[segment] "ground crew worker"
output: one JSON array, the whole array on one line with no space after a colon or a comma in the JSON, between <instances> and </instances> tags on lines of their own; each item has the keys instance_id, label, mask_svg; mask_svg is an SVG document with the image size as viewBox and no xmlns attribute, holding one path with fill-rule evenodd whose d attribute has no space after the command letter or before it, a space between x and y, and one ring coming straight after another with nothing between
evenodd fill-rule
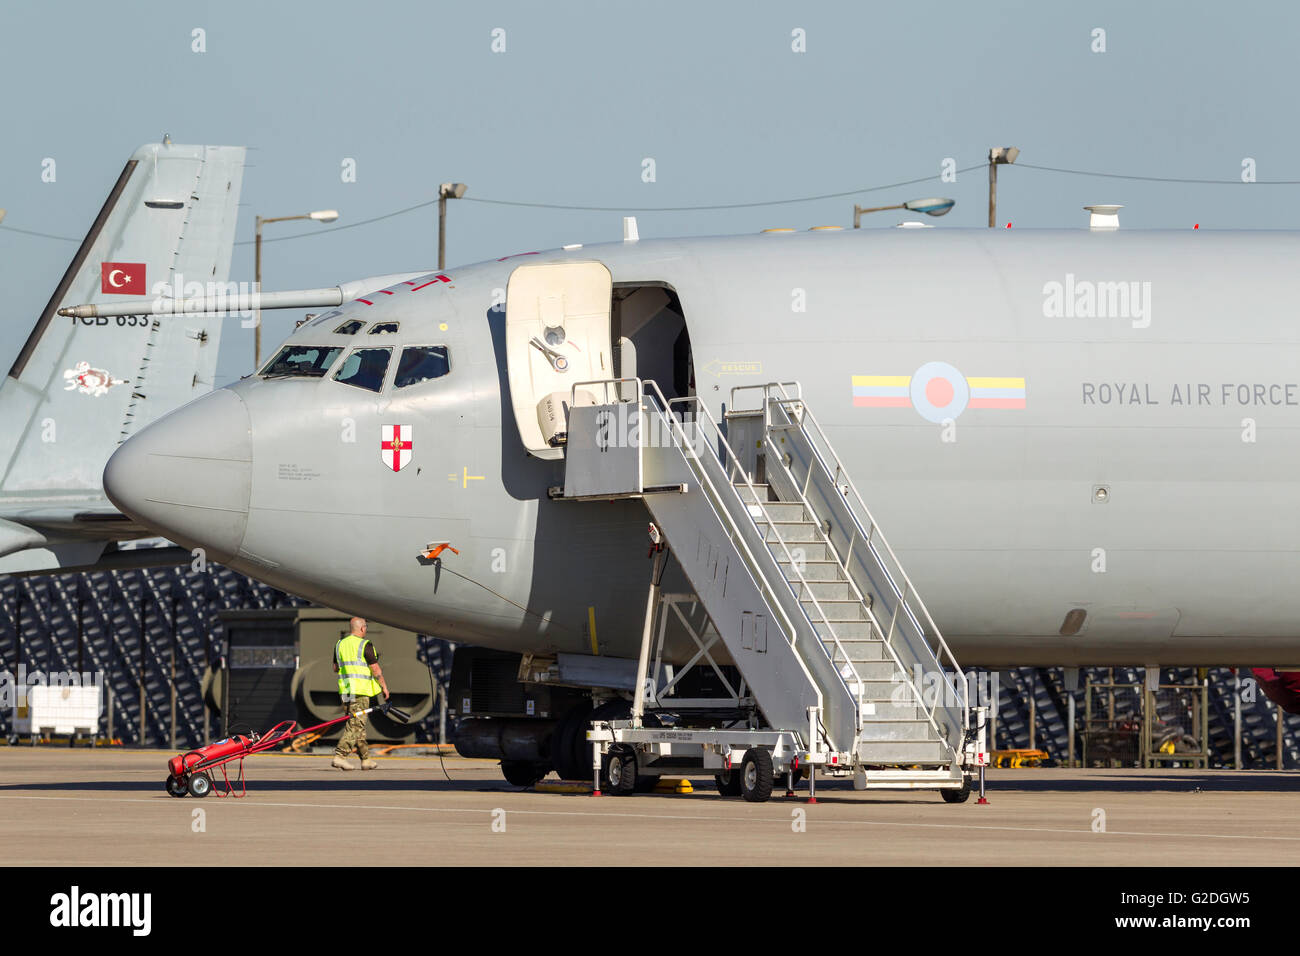
<instances>
[{"instance_id":1,"label":"ground crew worker","mask_svg":"<svg viewBox=\"0 0 1300 956\"><path fill-rule=\"evenodd\" d=\"M353 716L347 723L332 762L333 767L344 770L356 770L356 765L345 759L355 749L361 759L361 770L371 770L378 766L377 761L370 758L366 734L365 710L369 709L371 701L381 690L386 700L390 695L372 643L366 639L367 623L363 618L355 617L350 620L350 634L337 642L334 654L334 665L345 710Z\"/></svg>"}]
</instances>

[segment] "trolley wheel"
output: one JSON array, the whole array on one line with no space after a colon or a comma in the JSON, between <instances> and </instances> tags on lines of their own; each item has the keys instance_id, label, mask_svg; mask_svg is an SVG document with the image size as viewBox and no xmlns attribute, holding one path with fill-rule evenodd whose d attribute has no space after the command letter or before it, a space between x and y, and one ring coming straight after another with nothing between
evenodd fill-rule
<instances>
[{"instance_id":1,"label":"trolley wheel","mask_svg":"<svg viewBox=\"0 0 1300 956\"><path fill-rule=\"evenodd\" d=\"M774 781L774 772L771 753L764 748L752 748L745 753L739 773L741 794L747 802L764 802L770 798Z\"/></svg>"},{"instance_id":2,"label":"trolley wheel","mask_svg":"<svg viewBox=\"0 0 1300 956\"><path fill-rule=\"evenodd\" d=\"M507 782L516 787L531 787L545 777L549 768L543 765L527 761L501 760L501 769Z\"/></svg>"},{"instance_id":3,"label":"trolley wheel","mask_svg":"<svg viewBox=\"0 0 1300 956\"><path fill-rule=\"evenodd\" d=\"M184 780L173 775L168 775L165 785L167 793L174 797L180 798L185 796L188 792L186 784Z\"/></svg>"},{"instance_id":4,"label":"trolley wheel","mask_svg":"<svg viewBox=\"0 0 1300 956\"><path fill-rule=\"evenodd\" d=\"M721 796L728 797L741 796L740 770L734 767L729 770L722 771L714 776L715 785Z\"/></svg>"},{"instance_id":5,"label":"trolley wheel","mask_svg":"<svg viewBox=\"0 0 1300 956\"><path fill-rule=\"evenodd\" d=\"M213 788L213 782L210 776L206 773L201 773L190 776L188 783L188 793L195 798L203 798L209 795Z\"/></svg>"},{"instance_id":6,"label":"trolley wheel","mask_svg":"<svg viewBox=\"0 0 1300 956\"><path fill-rule=\"evenodd\" d=\"M958 804L966 802L969 798L971 794L971 785L969 779L963 781L961 789L945 789L940 791L943 801L952 804Z\"/></svg>"},{"instance_id":7,"label":"trolley wheel","mask_svg":"<svg viewBox=\"0 0 1300 956\"><path fill-rule=\"evenodd\" d=\"M623 796L634 793L638 780L636 753L622 744L611 749L606 756L603 769L604 789L614 795Z\"/></svg>"}]
</instances>

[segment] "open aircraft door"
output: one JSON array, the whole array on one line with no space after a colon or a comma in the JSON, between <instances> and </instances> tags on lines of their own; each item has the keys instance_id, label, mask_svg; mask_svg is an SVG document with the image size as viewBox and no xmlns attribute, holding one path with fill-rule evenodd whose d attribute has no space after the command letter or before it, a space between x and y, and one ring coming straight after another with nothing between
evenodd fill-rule
<instances>
[{"instance_id":1,"label":"open aircraft door","mask_svg":"<svg viewBox=\"0 0 1300 956\"><path fill-rule=\"evenodd\" d=\"M563 456L572 386L580 382L614 378L610 323L613 283L608 267L598 261L520 265L508 280L506 303L506 349L511 400L521 438L528 451L538 458L557 459ZM592 390L579 389L575 402L594 405L599 397Z\"/></svg>"}]
</instances>

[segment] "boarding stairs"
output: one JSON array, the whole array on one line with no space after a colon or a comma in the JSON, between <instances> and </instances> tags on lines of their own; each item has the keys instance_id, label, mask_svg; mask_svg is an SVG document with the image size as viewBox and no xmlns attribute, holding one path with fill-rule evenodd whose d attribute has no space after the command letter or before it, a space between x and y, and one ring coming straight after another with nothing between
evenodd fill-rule
<instances>
[{"instance_id":1,"label":"boarding stairs","mask_svg":"<svg viewBox=\"0 0 1300 956\"><path fill-rule=\"evenodd\" d=\"M694 397L667 401L653 380L619 379L575 385L570 399L563 498L581 500L640 497L675 556L769 727L794 733L806 759L833 773L856 772L859 785L888 787L957 786L975 754L966 678L794 382L733 389L723 430L703 402ZM649 670L643 646L642 677L660 673L657 665Z\"/></svg>"}]
</instances>

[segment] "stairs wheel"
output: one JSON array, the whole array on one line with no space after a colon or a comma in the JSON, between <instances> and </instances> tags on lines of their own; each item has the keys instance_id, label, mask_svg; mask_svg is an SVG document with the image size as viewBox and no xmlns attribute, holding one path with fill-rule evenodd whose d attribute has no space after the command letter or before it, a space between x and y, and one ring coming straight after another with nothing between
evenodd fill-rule
<instances>
[{"instance_id":1,"label":"stairs wheel","mask_svg":"<svg viewBox=\"0 0 1300 956\"><path fill-rule=\"evenodd\" d=\"M956 804L967 802L971 794L971 785L969 779L963 781L963 786L958 790L947 789L939 791L945 803Z\"/></svg>"},{"instance_id":2,"label":"stairs wheel","mask_svg":"<svg viewBox=\"0 0 1300 956\"><path fill-rule=\"evenodd\" d=\"M547 766L526 761L502 760L501 769L507 782L514 786L524 788L531 787L545 777L549 770Z\"/></svg>"},{"instance_id":3,"label":"stairs wheel","mask_svg":"<svg viewBox=\"0 0 1300 956\"><path fill-rule=\"evenodd\" d=\"M753 748L746 752L742 762L740 776L741 794L747 802L763 802L769 799L772 793L774 778L773 762L770 752L761 748Z\"/></svg>"},{"instance_id":4,"label":"stairs wheel","mask_svg":"<svg viewBox=\"0 0 1300 956\"><path fill-rule=\"evenodd\" d=\"M624 745L617 745L606 755L602 774L603 780L602 789L613 795L624 796L634 793L638 780L636 752Z\"/></svg>"},{"instance_id":5,"label":"stairs wheel","mask_svg":"<svg viewBox=\"0 0 1300 956\"><path fill-rule=\"evenodd\" d=\"M715 785L721 796L728 797L741 796L740 773L738 768L722 771L714 776Z\"/></svg>"}]
</instances>

